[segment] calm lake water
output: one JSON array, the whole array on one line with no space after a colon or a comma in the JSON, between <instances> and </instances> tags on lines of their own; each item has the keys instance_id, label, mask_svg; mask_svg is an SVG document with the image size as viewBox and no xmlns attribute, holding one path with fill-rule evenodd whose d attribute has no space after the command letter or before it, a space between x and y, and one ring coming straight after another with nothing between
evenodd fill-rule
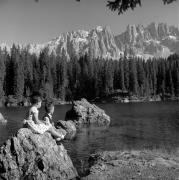
<instances>
[{"instance_id":1,"label":"calm lake water","mask_svg":"<svg viewBox=\"0 0 179 180\"><path fill-rule=\"evenodd\" d=\"M169 152L179 150L179 102L152 102L150 103L140 103L118 104L98 104L101 108L105 110L107 114L111 117L111 123L110 127L106 128L98 127L91 126L82 128L75 139L68 142L63 142L70 155L74 163L78 170L81 170L81 167L85 166L84 164L87 160L90 154L97 151L110 150L154 149L164 149ZM22 121L25 114L28 108L21 108L15 107L13 108L1 108L0 111L8 120L7 125L0 125L0 145L20 128L22 127ZM55 121L59 119L64 119L66 111L70 109L72 105L64 105L62 106L56 106L54 117ZM43 114L43 109L42 108L40 116L44 115Z\"/></svg>"}]
</instances>

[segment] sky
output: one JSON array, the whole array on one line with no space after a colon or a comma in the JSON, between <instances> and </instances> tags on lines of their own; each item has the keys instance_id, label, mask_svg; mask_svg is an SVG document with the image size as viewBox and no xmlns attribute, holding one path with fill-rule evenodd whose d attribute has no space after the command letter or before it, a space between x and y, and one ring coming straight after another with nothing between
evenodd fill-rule
<instances>
[{"instance_id":1,"label":"sky","mask_svg":"<svg viewBox=\"0 0 179 180\"><path fill-rule=\"evenodd\" d=\"M74 0L39 0L38 3L33 0L0 0L0 43L6 43L10 45L13 43L20 43L24 44L33 43L42 43L47 42L63 33L70 31L81 29L88 30L96 27L97 26L109 26L114 34L119 34L125 30L128 24L142 24L145 26L153 22L164 22L170 25L174 25L179 28L179 1L173 3L169 5L163 5L162 0L141 0L142 4L142 7L137 7L134 11L130 10L121 15L118 15L117 12L111 12L106 6L107 0L81 0L81 3Z\"/></svg>"}]
</instances>

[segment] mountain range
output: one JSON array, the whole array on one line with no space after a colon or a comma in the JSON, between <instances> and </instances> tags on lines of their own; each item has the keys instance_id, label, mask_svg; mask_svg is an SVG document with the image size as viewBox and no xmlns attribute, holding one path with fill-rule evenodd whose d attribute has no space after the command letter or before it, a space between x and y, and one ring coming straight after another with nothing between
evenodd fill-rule
<instances>
[{"instance_id":1,"label":"mountain range","mask_svg":"<svg viewBox=\"0 0 179 180\"><path fill-rule=\"evenodd\" d=\"M91 57L98 58L98 57L106 59L118 59L122 56L136 56L141 57L145 59L155 57L166 57L171 54L175 53L179 54L179 29L173 26L169 26L163 22L158 24L154 22L145 27L142 25L128 25L125 31L118 35L114 35L111 30L109 26L103 27L99 26L89 31L81 30L64 33L57 37L46 43L41 44L37 44L19 45L23 48L28 48L30 53L34 53L38 55L44 48L48 48L50 53L52 52L67 59L68 60L72 57L78 57L87 54ZM2 44L0 47L10 49L6 44Z\"/></svg>"}]
</instances>

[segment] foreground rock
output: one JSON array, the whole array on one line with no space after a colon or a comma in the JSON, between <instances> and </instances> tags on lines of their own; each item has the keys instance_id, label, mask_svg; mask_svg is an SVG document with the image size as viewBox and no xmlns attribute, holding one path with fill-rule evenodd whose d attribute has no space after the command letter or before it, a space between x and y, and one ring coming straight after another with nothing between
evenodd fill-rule
<instances>
[{"instance_id":1,"label":"foreground rock","mask_svg":"<svg viewBox=\"0 0 179 180\"><path fill-rule=\"evenodd\" d=\"M65 139L71 139L75 137L77 129L76 130L76 126L74 122L69 120L70 121L66 121L60 120L56 123L55 127L58 129L61 129L66 132Z\"/></svg>"},{"instance_id":2,"label":"foreground rock","mask_svg":"<svg viewBox=\"0 0 179 180\"><path fill-rule=\"evenodd\" d=\"M6 124L7 122L7 121L0 112L0 124Z\"/></svg>"},{"instance_id":3,"label":"foreground rock","mask_svg":"<svg viewBox=\"0 0 179 180\"><path fill-rule=\"evenodd\" d=\"M66 151L63 145L58 146L54 140L48 132L42 135L34 134L29 129L23 128L18 131L17 135L6 141L6 143L1 147L0 154L0 179L15 180L23 179L30 180L55 180L59 179L62 180L75 179L78 175L76 170L73 165L71 160Z\"/></svg>"},{"instance_id":4,"label":"foreground rock","mask_svg":"<svg viewBox=\"0 0 179 180\"><path fill-rule=\"evenodd\" d=\"M71 120L75 121L78 125L81 124L93 124L95 123L101 126L105 125L109 125L110 123L110 117L107 115L106 115L105 111L101 109L95 105L94 104L90 104L86 99L81 99L81 101L75 101L72 106L72 109L66 113L66 120Z\"/></svg>"},{"instance_id":5,"label":"foreground rock","mask_svg":"<svg viewBox=\"0 0 179 180\"><path fill-rule=\"evenodd\" d=\"M175 179L179 179L179 157L170 157L169 155L165 155L161 153L157 153L144 151L143 152L139 151L125 152L115 151L117 152L104 152L95 154L90 157L91 166L90 170L90 174L86 177L82 178L82 180L122 180L131 179L135 180L144 179L163 179L167 180Z\"/></svg>"}]
</instances>

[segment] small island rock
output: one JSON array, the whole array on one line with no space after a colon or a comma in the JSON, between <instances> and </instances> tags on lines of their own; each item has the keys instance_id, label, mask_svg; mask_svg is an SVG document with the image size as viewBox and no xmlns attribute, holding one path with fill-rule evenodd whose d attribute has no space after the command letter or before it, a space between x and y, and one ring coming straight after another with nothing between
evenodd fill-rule
<instances>
[{"instance_id":1,"label":"small island rock","mask_svg":"<svg viewBox=\"0 0 179 180\"><path fill-rule=\"evenodd\" d=\"M93 124L95 123L99 125L99 126L108 125L110 124L110 117L106 114L104 110L101 109L94 104L91 104L84 98L79 101L74 101L73 105L72 106L71 110L69 110L66 114L65 120L72 120L76 122L78 124Z\"/></svg>"},{"instance_id":2,"label":"small island rock","mask_svg":"<svg viewBox=\"0 0 179 180\"><path fill-rule=\"evenodd\" d=\"M59 179L63 180L74 179L78 176L77 172L73 165L71 160L66 151L63 145L57 145L55 140L51 136L49 133L45 133L42 135L32 133L32 131L26 128L22 128L24 129L20 129L16 135L8 140L6 142L0 149L0 179L9 180L9 179L14 180L22 179L31 180L55 180Z\"/></svg>"}]
</instances>

